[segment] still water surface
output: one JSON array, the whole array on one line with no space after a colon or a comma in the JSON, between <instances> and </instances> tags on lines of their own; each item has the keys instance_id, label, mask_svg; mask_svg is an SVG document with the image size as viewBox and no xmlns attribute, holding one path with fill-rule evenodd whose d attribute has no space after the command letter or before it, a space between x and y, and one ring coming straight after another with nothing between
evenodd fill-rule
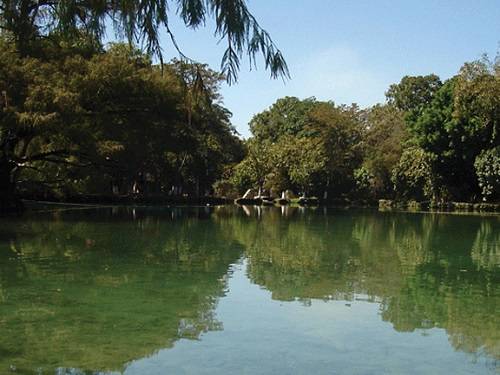
<instances>
[{"instance_id":1,"label":"still water surface","mask_svg":"<svg viewBox=\"0 0 500 375\"><path fill-rule=\"evenodd\" d=\"M364 374L500 374L500 216L477 216L298 209L220 207L216 208L98 209L42 212L18 218L0 219L0 374Z\"/></svg>"}]
</instances>

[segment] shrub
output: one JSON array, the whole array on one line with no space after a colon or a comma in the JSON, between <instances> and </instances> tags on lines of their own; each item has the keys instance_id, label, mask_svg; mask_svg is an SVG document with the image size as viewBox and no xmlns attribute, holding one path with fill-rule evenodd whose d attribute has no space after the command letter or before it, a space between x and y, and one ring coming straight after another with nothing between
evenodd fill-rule
<instances>
[{"instance_id":1,"label":"shrub","mask_svg":"<svg viewBox=\"0 0 500 375\"><path fill-rule=\"evenodd\" d=\"M474 165L483 200L488 201L500 198L500 146L483 151L476 157Z\"/></svg>"},{"instance_id":2,"label":"shrub","mask_svg":"<svg viewBox=\"0 0 500 375\"><path fill-rule=\"evenodd\" d=\"M437 180L433 170L433 163L435 159L434 155L423 150L417 147L411 147L404 151L399 162L393 170L392 177L392 181L394 184L394 189L399 198L422 200L427 199L436 200L438 193Z\"/></svg>"}]
</instances>

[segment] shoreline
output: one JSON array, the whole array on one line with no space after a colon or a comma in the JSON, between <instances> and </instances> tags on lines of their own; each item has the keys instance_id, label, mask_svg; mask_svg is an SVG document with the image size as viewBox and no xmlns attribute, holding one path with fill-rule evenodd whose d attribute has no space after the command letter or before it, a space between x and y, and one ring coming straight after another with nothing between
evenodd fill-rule
<instances>
[{"instance_id":1,"label":"shoreline","mask_svg":"<svg viewBox=\"0 0 500 375\"><path fill-rule=\"evenodd\" d=\"M213 206L245 206L278 207L282 206L297 207L322 207L347 210L352 209L375 209L381 212L408 212L451 213L483 213L500 214L500 203L445 202L438 204L434 204L430 202L402 201L380 199L379 201L354 201L332 200L328 201L316 200L314 204L301 204L294 200L285 204L264 205L260 204L237 204L234 199L219 197L202 197L198 198L178 197L105 197L92 197L88 199L81 197L74 197L67 200L55 200L21 199L25 209L35 211L44 209L48 207L56 208L87 208L130 207L141 207L196 206L200 207Z\"/></svg>"},{"instance_id":2,"label":"shoreline","mask_svg":"<svg viewBox=\"0 0 500 375\"><path fill-rule=\"evenodd\" d=\"M410 200L404 201L382 199L378 201L378 208L382 211L389 211L393 210L400 211L402 210L416 212L458 212L467 213L480 212L500 213L500 203L472 202L439 202L439 203L428 201L419 202Z\"/></svg>"}]
</instances>

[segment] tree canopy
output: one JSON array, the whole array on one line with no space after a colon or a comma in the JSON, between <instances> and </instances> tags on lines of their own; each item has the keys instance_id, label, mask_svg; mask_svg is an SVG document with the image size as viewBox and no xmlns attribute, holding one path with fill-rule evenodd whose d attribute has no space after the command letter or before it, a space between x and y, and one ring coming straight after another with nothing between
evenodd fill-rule
<instances>
[{"instance_id":1,"label":"tree canopy","mask_svg":"<svg viewBox=\"0 0 500 375\"><path fill-rule=\"evenodd\" d=\"M253 117L249 124L252 138L241 140L231 123L231 113L224 105L219 89L224 80L235 81L241 56L247 54L254 65L257 54L263 54L266 66L274 77L289 74L280 51L251 14L243 0L209 0L81 3L69 1L4 0L0 4L0 211L16 209L16 196L65 199L80 196L183 196L198 197L210 194L228 197L240 197L248 188L264 189L274 197L288 190L329 200L373 200L383 198L427 200L435 202L497 200L500 103L500 60L484 58L465 64L455 76L443 81L436 75L406 76L388 88L385 103L361 110L356 104L346 105L309 98L284 97ZM168 24L172 16L180 16L187 27L196 28L214 17L217 36L229 43L219 73L183 56L167 63L155 64L155 56L161 58L160 34L165 31L178 49ZM104 44L104 32L113 29L129 43Z\"/></svg>"},{"instance_id":2,"label":"tree canopy","mask_svg":"<svg viewBox=\"0 0 500 375\"><path fill-rule=\"evenodd\" d=\"M252 187L259 187L274 191L275 194L287 188L309 194L340 193L349 190L354 184L353 170L360 166L362 158L360 145L363 128L358 107L337 106L332 102L322 102L312 98L303 100L293 97L287 97L279 100L267 110L254 116L249 126L255 136L247 142L248 155L241 165L236 167L237 177L236 185L244 181ZM260 160L266 160L266 163L258 162L254 155L258 155ZM245 179L240 176L246 173ZM244 185L238 188L244 190Z\"/></svg>"},{"instance_id":3,"label":"tree canopy","mask_svg":"<svg viewBox=\"0 0 500 375\"><path fill-rule=\"evenodd\" d=\"M64 51L49 60L34 58L22 58L9 44L3 43L0 47L0 55L4 63L0 66L0 88L3 95L3 110L0 114L1 133L0 170L5 173L4 190L30 191L40 195L55 191L63 195L83 193L126 194L130 192L168 193L172 188L195 194L204 194L224 170L224 164L239 161L243 147L230 122L230 112L222 106L218 89L223 76L202 65L193 65L178 61L166 64L162 70L152 64L148 56L126 45L118 44L89 58L76 54L65 55ZM203 75L203 89L197 88L199 75Z\"/></svg>"},{"instance_id":4,"label":"tree canopy","mask_svg":"<svg viewBox=\"0 0 500 375\"><path fill-rule=\"evenodd\" d=\"M250 123L251 139L247 141L248 155L235 169L233 185L241 192L250 187L264 187L275 194L286 189L311 193L321 197L356 199L391 198L440 202L453 200L472 201L499 199L497 156L500 140L498 131L500 115L500 60L489 61L486 57L480 60L464 64L457 75L443 82L437 75L406 76L387 90L387 102L362 110L355 105L349 106L320 101L313 98L301 99L293 97L279 98L271 107L254 116ZM258 154L261 161L257 163L254 154Z\"/></svg>"}]
</instances>

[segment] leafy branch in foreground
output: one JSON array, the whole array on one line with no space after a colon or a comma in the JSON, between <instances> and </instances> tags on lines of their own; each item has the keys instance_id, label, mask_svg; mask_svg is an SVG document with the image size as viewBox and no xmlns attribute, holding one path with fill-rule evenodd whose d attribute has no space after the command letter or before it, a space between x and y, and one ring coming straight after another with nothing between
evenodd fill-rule
<instances>
[{"instance_id":1,"label":"leafy branch in foreground","mask_svg":"<svg viewBox=\"0 0 500 375\"><path fill-rule=\"evenodd\" d=\"M263 29L249 10L244 0L145 0L141 1L121 0L0 0L0 30L13 38L17 48L22 56L32 55L36 49L35 43L43 38L49 37L55 33L70 41L84 36L99 45L105 37L109 23L118 37L125 39L131 44L136 44L144 48L148 53L157 56L162 62L162 47L160 42L161 30L166 31L177 51L185 58L180 49L170 28L171 16L179 15L187 27L195 29L206 24L207 18L213 18L215 22L215 36L228 44L221 62L221 69L230 84L236 82L241 58L247 53L251 65L255 66L258 53L263 56L265 66L270 72L272 78L289 78L289 72L286 62L281 52L271 38L268 32Z\"/></svg>"}]
</instances>

